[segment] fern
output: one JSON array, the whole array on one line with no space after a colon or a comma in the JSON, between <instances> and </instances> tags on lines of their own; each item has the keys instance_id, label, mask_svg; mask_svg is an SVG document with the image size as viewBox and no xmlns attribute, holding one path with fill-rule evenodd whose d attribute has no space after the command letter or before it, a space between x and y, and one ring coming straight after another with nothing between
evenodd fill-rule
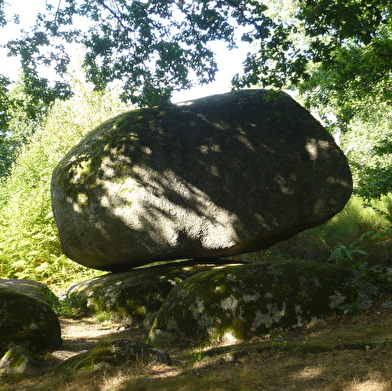
<instances>
[{"instance_id":1,"label":"fern","mask_svg":"<svg viewBox=\"0 0 392 391\"><path fill-rule=\"evenodd\" d=\"M374 236L374 231L369 231L363 234L362 234L360 238L349 245L350 246L341 245L332 251L327 261L332 262L338 265L360 271L365 271L367 267L366 257L370 254L362 248L366 245L360 245L363 241Z\"/></svg>"}]
</instances>

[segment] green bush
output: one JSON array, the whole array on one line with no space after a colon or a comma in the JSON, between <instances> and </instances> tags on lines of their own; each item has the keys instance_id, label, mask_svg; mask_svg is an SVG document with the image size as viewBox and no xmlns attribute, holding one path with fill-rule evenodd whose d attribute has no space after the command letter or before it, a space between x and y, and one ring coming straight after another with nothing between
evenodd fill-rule
<instances>
[{"instance_id":1,"label":"green bush","mask_svg":"<svg viewBox=\"0 0 392 391\"><path fill-rule=\"evenodd\" d=\"M32 279L46 283L52 286L63 285L70 281L97 276L97 271L90 270L70 261L62 254L58 240L56 227L51 210L50 185L52 170L67 151L80 140L83 135L108 118L128 109L119 99L115 91L103 93L95 92L92 87L79 81L73 80L74 97L65 102L57 102L44 122L38 128L28 144L24 146L12 169L10 176L3 181L0 193L0 278Z\"/></svg>"},{"instance_id":2,"label":"green bush","mask_svg":"<svg viewBox=\"0 0 392 391\"><path fill-rule=\"evenodd\" d=\"M297 259L327 262L333 252L344 248L349 251L360 250L367 252L366 261L372 264L392 264L391 253L392 232L389 221L372 208L364 206L361 198L353 196L344 209L325 224L302 232L287 241L281 242L266 250L237 257L244 261L249 261L253 262L274 260ZM382 201L377 201L377 207L387 210L391 197L385 197Z\"/></svg>"}]
</instances>

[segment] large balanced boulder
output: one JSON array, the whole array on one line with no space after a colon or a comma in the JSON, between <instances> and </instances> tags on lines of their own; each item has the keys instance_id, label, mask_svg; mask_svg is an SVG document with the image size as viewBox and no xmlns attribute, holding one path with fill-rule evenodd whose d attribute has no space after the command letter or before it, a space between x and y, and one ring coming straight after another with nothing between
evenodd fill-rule
<instances>
[{"instance_id":1,"label":"large balanced boulder","mask_svg":"<svg viewBox=\"0 0 392 391\"><path fill-rule=\"evenodd\" d=\"M89 267L110 271L123 270L160 260L217 258L233 256L266 248L299 232L323 223L342 209L351 195L352 181L347 161L331 136L308 112L285 93L273 93L262 90L243 90L226 94L213 96L178 105L169 105L130 111L107 121L91 132L63 158L53 172L51 189L53 210L63 251L71 259Z\"/></svg>"},{"instance_id":2,"label":"large balanced boulder","mask_svg":"<svg viewBox=\"0 0 392 391\"><path fill-rule=\"evenodd\" d=\"M33 351L43 351L54 350L62 345L60 324L58 319L48 302L47 295L40 295L37 283L31 283L31 290L29 290L29 281L0 280L0 358L12 346L18 345ZM40 292L48 292L43 285Z\"/></svg>"},{"instance_id":3,"label":"large balanced boulder","mask_svg":"<svg viewBox=\"0 0 392 391\"><path fill-rule=\"evenodd\" d=\"M312 324L332 315L350 313L369 307L377 297L378 289L368 282L362 281L359 273L339 266L324 263L305 261L280 261L234 266L199 273L187 279L173 288L166 298L156 317L149 335L149 341L156 345L175 343L183 345L194 344L236 343L264 335L275 329L287 330Z\"/></svg>"}]
</instances>

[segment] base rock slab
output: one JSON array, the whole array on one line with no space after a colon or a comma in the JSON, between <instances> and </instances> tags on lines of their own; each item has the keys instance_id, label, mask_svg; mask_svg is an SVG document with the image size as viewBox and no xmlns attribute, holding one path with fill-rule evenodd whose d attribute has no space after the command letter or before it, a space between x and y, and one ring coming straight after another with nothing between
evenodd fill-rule
<instances>
[{"instance_id":1,"label":"base rock slab","mask_svg":"<svg viewBox=\"0 0 392 391\"><path fill-rule=\"evenodd\" d=\"M352 313L368 307L377 299L378 289L368 282L363 280L359 273L342 267L325 263L305 261L278 261L235 266L198 273L174 287L165 300L157 315L149 335L149 343L160 345L169 343L185 345L198 343L209 344L221 343L230 344L251 340L269 333L273 330L288 330L309 325L332 315Z\"/></svg>"}]
</instances>

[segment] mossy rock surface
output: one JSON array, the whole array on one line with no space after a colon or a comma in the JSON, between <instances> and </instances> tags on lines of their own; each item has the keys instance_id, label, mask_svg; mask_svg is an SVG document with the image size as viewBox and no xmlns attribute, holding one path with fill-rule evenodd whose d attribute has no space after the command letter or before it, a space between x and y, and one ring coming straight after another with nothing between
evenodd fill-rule
<instances>
[{"instance_id":1,"label":"mossy rock surface","mask_svg":"<svg viewBox=\"0 0 392 391\"><path fill-rule=\"evenodd\" d=\"M86 266L109 271L122 271L161 260L223 258L267 248L304 230L324 223L342 209L351 196L352 180L347 160L333 138L311 114L286 94L254 89L207 97L180 105L169 105L130 111L107 121L93 130L68 152L54 170L51 184L53 212L57 224L62 249L69 258Z\"/></svg>"},{"instance_id":2,"label":"mossy rock surface","mask_svg":"<svg viewBox=\"0 0 392 391\"><path fill-rule=\"evenodd\" d=\"M333 314L343 314L362 309L372 304L373 299L377 293L377 289L369 283L362 281L358 273L338 266L323 263L300 261L281 261L226 267L221 269L202 272L187 279L177 286L169 293L156 318L149 335L149 341L154 344L178 343L182 344L201 343L205 344L216 343L233 343L250 340L254 337L269 333L273 329L291 329L313 323Z\"/></svg>"},{"instance_id":3,"label":"mossy rock surface","mask_svg":"<svg viewBox=\"0 0 392 391\"><path fill-rule=\"evenodd\" d=\"M35 281L20 279L17 280L13 279L0 279L0 288L10 288L14 290L27 295L43 302L47 304L52 307L58 303L58 299L54 293L45 285L39 282Z\"/></svg>"},{"instance_id":4,"label":"mossy rock surface","mask_svg":"<svg viewBox=\"0 0 392 391\"><path fill-rule=\"evenodd\" d=\"M126 364L133 365L148 364L156 362L171 365L171 358L166 352L153 346L129 339L117 339L111 341L103 342L99 344L89 352L79 354L67 360L56 367L55 372L78 371L86 371L106 369Z\"/></svg>"},{"instance_id":5,"label":"mossy rock surface","mask_svg":"<svg viewBox=\"0 0 392 391\"><path fill-rule=\"evenodd\" d=\"M54 350L62 345L61 332L59 321L56 315L50 306L44 301L20 292L8 287L0 286L0 354L1 356L7 351L10 346L19 345L27 348L32 351L41 351Z\"/></svg>"},{"instance_id":6,"label":"mossy rock surface","mask_svg":"<svg viewBox=\"0 0 392 391\"><path fill-rule=\"evenodd\" d=\"M0 378L12 378L31 377L36 376L44 374L43 373L42 363L35 357L33 353L24 347L20 346L14 346L10 348L0 360Z\"/></svg>"},{"instance_id":7,"label":"mossy rock surface","mask_svg":"<svg viewBox=\"0 0 392 391\"><path fill-rule=\"evenodd\" d=\"M120 273L113 273L82 282L70 288L67 295L72 300L73 304L90 314L107 313L111 319L132 324L141 323L145 318L158 311L169 293L176 285L192 275L214 268L215 264L197 264L187 261L143 268Z\"/></svg>"}]
</instances>

